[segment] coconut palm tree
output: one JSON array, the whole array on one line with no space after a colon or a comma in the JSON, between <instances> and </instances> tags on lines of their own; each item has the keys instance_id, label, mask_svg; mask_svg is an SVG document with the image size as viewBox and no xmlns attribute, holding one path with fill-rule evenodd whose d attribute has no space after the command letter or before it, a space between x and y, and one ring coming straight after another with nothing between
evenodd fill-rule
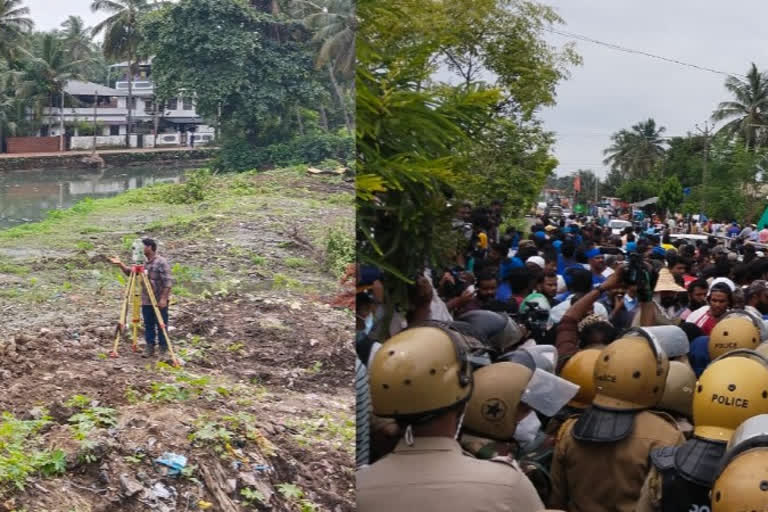
<instances>
[{"instance_id":1,"label":"coconut palm tree","mask_svg":"<svg viewBox=\"0 0 768 512\"><path fill-rule=\"evenodd\" d=\"M355 66L355 47L354 42L356 26L356 20L354 4L351 0L325 0L321 5L315 4L316 11L306 16L303 20L305 26L314 32L313 40L321 45L320 46L316 60L318 68L331 63L334 70L346 79L351 79L354 74Z\"/></svg>"},{"instance_id":2,"label":"coconut palm tree","mask_svg":"<svg viewBox=\"0 0 768 512\"><path fill-rule=\"evenodd\" d=\"M64 150L64 124L63 120L64 102L64 91L67 81L81 77L79 70L86 61L82 60L72 60L63 40L52 33L46 33L43 37L39 55L34 55L26 50L22 50L25 56L23 65L24 69L17 90L17 96L26 100L37 115L42 115L42 109L44 105L53 108L54 103L59 103L60 133L60 149Z\"/></svg>"},{"instance_id":3,"label":"coconut palm tree","mask_svg":"<svg viewBox=\"0 0 768 512\"><path fill-rule=\"evenodd\" d=\"M725 81L725 87L734 97L733 101L721 102L710 117L715 121L730 120L717 131L723 133L730 136L743 135L747 149L756 142L757 130L762 126L768 124L768 74L759 71L753 62L744 80L729 75Z\"/></svg>"},{"instance_id":4,"label":"coconut palm tree","mask_svg":"<svg viewBox=\"0 0 768 512\"><path fill-rule=\"evenodd\" d=\"M74 16L70 15L61 25L62 29L61 35L65 42L73 59L81 59L90 57L92 53L92 41L91 37L92 29L85 26L83 19L79 16Z\"/></svg>"},{"instance_id":5,"label":"coconut palm tree","mask_svg":"<svg viewBox=\"0 0 768 512\"><path fill-rule=\"evenodd\" d=\"M290 3L290 8L293 14L300 16L305 27L313 32L313 40L319 47L316 59L316 65L318 69L325 67L328 71L329 78L342 110L347 128L351 133L354 129L354 119L349 113L346 103L344 91L337 79L337 74L345 80L351 82L355 69L355 46L354 42L357 23L353 0L302 0Z\"/></svg>"},{"instance_id":6,"label":"coconut palm tree","mask_svg":"<svg viewBox=\"0 0 768 512\"><path fill-rule=\"evenodd\" d=\"M611 136L612 145L604 150L606 157L603 162L622 174L626 178L646 178L657 162L661 160L665 153L665 140L662 135L666 128L661 125L658 129L654 119L649 119L633 125L630 130L622 129Z\"/></svg>"},{"instance_id":7,"label":"coconut palm tree","mask_svg":"<svg viewBox=\"0 0 768 512\"><path fill-rule=\"evenodd\" d=\"M92 12L108 12L110 16L95 26L92 32L94 36L104 31L103 54L109 59L126 59L128 64L128 109L126 139L126 146L129 146L132 123L133 97L133 72L138 65L139 58L138 49L143 38L139 26L139 15L161 6L165 3L146 0L92 0L91 7Z\"/></svg>"},{"instance_id":8,"label":"coconut palm tree","mask_svg":"<svg viewBox=\"0 0 768 512\"><path fill-rule=\"evenodd\" d=\"M30 12L28 7L22 6L22 0L0 0L0 55L12 61L19 47L19 40L21 35L31 30L34 25L32 19L28 17Z\"/></svg>"},{"instance_id":9,"label":"coconut palm tree","mask_svg":"<svg viewBox=\"0 0 768 512\"><path fill-rule=\"evenodd\" d=\"M4 152L4 140L7 132L14 133L17 126L15 120L14 112L18 110L18 100L13 93L13 80L14 76L12 72L0 73L0 153Z\"/></svg>"}]
</instances>

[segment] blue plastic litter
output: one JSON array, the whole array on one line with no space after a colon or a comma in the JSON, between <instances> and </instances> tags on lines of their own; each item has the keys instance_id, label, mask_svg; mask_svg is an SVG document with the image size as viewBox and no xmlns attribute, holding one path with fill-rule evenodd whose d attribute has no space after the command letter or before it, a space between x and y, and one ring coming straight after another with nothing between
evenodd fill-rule
<instances>
[{"instance_id":1,"label":"blue plastic litter","mask_svg":"<svg viewBox=\"0 0 768 512\"><path fill-rule=\"evenodd\" d=\"M271 469L271 467L266 465L258 464L260 465L254 465L253 468L254 471L267 471Z\"/></svg>"},{"instance_id":2,"label":"blue plastic litter","mask_svg":"<svg viewBox=\"0 0 768 512\"><path fill-rule=\"evenodd\" d=\"M162 456L155 460L156 463L169 467L167 474L169 476L175 476L179 475L186 465L188 459L184 456L170 452L165 452Z\"/></svg>"}]
</instances>

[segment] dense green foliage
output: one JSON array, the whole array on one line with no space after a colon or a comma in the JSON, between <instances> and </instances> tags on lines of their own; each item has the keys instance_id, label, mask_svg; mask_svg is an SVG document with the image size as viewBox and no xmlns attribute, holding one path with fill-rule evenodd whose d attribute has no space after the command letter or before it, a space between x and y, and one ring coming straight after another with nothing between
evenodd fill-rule
<instances>
[{"instance_id":1,"label":"dense green foliage","mask_svg":"<svg viewBox=\"0 0 768 512\"><path fill-rule=\"evenodd\" d=\"M554 104L555 85L566 76L566 68L579 60L568 47L561 51L544 44L541 29L561 21L552 10L532 2L489 0L404 1L390 4L365 0L356 3L359 19L356 78L358 171L358 256L401 279L390 281L395 300L405 301L404 284L428 262L435 263L444 256L439 249L450 248L450 219L453 212L446 205L450 199L469 198L477 202L503 198L508 213L518 213L531 203L556 163L550 152L552 137L542 127L535 114L540 106ZM446 76L446 68L451 76L449 83L436 81Z\"/></svg>"},{"instance_id":2,"label":"dense green foliage","mask_svg":"<svg viewBox=\"0 0 768 512\"><path fill-rule=\"evenodd\" d=\"M333 134L345 120L345 116L334 115L333 97L339 80L343 80L343 73L316 69L317 36L321 31L334 38L335 32L321 23L314 35L299 19L252 7L239 0L183 0L145 15L142 27L144 34L143 52L153 55L154 80L159 97L174 97L180 89L195 90L197 111L220 127L228 150L219 161L221 168L240 169L316 159L312 153L339 156L339 151L330 151L327 146L338 145ZM326 146L315 149L309 147L312 143ZM325 45L323 52L328 55L332 50ZM294 149L302 154L289 155Z\"/></svg>"},{"instance_id":3,"label":"dense green foliage","mask_svg":"<svg viewBox=\"0 0 768 512\"><path fill-rule=\"evenodd\" d=\"M300 163L317 164L327 159L333 159L345 162L351 162L354 158L354 139L347 134L316 133L309 135L299 136L282 143L277 143L263 147L252 147L245 139L230 138L225 141L212 164L215 169L239 171L296 165Z\"/></svg>"}]
</instances>

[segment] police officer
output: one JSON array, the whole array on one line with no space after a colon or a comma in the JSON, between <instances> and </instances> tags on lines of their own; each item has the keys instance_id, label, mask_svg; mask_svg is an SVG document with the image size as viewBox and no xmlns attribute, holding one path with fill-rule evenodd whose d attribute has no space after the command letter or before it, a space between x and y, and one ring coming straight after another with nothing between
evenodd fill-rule
<instances>
[{"instance_id":1,"label":"police officer","mask_svg":"<svg viewBox=\"0 0 768 512\"><path fill-rule=\"evenodd\" d=\"M579 387L577 394L548 422L545 431L550 434L556 435L563 423L569 418L578 416L591 405L596 392L593 377L595 364L600 353L604 347L581 350L569 358L561 369L560 376Z\"/></svg>"},{"instance_id":2,"label":"police officer","mask_svg":"<svg viewBox=\"0 0 768 512\"><path fill-rule=\"evenodd\" d=\"M566 509L572 512L633 511L649 468L649 455L652 448L681 444L684 440L673 419L666 414L649 411L662 397L669 366L668 358L656 341L640 332L632 332L607 346L601 352L595 365L594 376L596 394L591 407L578 418L566 421L558 434L552 466L553 491L549 506Z\"/></svg>"},{"instance_id":3,"label":"police officer","mask_svg":"<svg viewBox=\"0 0 768 512\"><path fill-rule=\"evenodd\" d=\"M751 318L744 314L734 315L730 314L718 322L713 329L710 335L708 347L710 361L732 350L741 349L756 349L761 342L760 331Z\"/></svg>"},{"instance_id":4,"label":"police officer","mask_svg":"<svg viewBox=\"0 0 768 512\"><path fill-rule=\"evenodd\" d=\"M693 431L692 414L693 395L696 382L696 376L690 365L680 361L670 361L670 367L662 397L655 409L668 413L674 418L679 429L687 439L691 437Z\"/></svg>"},{"instance_id":5,"label":"police officer","mask_svg":"<svg viewBox=\"0 0 768 512\"><path fill-rule=\"evenodd\" d=\"M539 430L541 425L532 409L546 416L562 408L577 392L577 387L546 370L543 366L553 369L557 356L553 348L542 346L517 351L506 356L507 361L498 362L477 370L474 375L475 389L468 404L461 441L462 446L478 458L510 457L517 460L525 473L530 478L543 501L549 495L550 479L546 469L551 464L552 438ZM537 361L541 349L552 349L551 358L545 362ZM533 417L532 426L522 425L527 432L520 436L521 421Z\"/></svg>"},{"instance_id":6,"label":"police officer","mask_svg":"<svg viewBox=\"0 0 768 512\"><path fill-rule=\"evenodd\" d=\"M473 383L466 342L458 332L435 326L419 326L404 330L386 342L377 353L371 366L370 383L373 413L380 416L396 418L405 435L391 454L357 472L357 511L370 512L399 510L440 511L537 511L544 507L533 486L516 464L507 459L484 461L464 455L456 439L461 426L466 404L472 395Z\"/></svg>"},{"instance_id":7,"label":"police officer","mask_svg":"<svg viewBox=\"0 0 768 512\"><path fill-rule=\"evenodd\" d=\"M726 444L737 427L742 421L754 415L768 412L768 361L754 352L744 349L730 352L711 363L702 374L696 386L693 401L693 414L694 426L693 437L681 446L665 447L651 452L652 468L643 487L637 508L637 512L678 510L707 510L701 507L709 507L709 490L715 478L719 462L725 451Z\"/></svg>"},{"instance_id":8,"label":"police officer","mask_svg":"<svg viewBox=\"0 0 768 512\"><path fill-rule=\"evenodd\" d=\"M710 495L713 512L763 511L768 509L768 466L765 462L768 455L768 415L762 414L746 420L734 433L728 445Z\"/></svg>"}]
</instances>

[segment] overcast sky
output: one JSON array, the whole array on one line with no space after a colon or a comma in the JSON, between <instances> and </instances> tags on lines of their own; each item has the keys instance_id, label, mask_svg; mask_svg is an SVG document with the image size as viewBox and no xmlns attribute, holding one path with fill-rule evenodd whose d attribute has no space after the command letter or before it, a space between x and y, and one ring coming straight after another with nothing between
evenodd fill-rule
<instances>
[{"instance_id":1,"label":"overcast sky","mask_svg":"<svg viewBox=\"0 0 768 512\"><path fill-rule=\"evenodd\" d=\"M38 30L49 30L57 27L70 15L78 15L82 17L88 26L92 26L108 16L104 13L93 14L90 9L91 0L24 0L24 4L30 8L32 18Z\"/></svg>"},{"instance_id":2,"label":"overcast sky","mask_svg":"<svg viewBox=\"0 0 768 512\"><path fill-rule=\"evenodd\" d=\"M602 150L608 146L611 133L651 117L667 128L667 135L683 135L708 119L718 102L729 99L723 85L725 76L693 69L642 56L625 53L586 42L576 41L576 47L584 62L572 71L572 77L557 88L557 106L542 112L546 128L559 133L555 153L561 164L557 171L560 176L581 168L604 174ZM546 4L554 6L566 23L562 30L630 48L732 73L745 74L752 60L761 69L768 67L768 47L765 43L764 21L768 12L768 4L757 1L740 1L737 6L714 0L647 1L613 0L543 0ZM560 45L569 39L550 33L547 38L551 43Z\"/></svg>"}]
</instances>

